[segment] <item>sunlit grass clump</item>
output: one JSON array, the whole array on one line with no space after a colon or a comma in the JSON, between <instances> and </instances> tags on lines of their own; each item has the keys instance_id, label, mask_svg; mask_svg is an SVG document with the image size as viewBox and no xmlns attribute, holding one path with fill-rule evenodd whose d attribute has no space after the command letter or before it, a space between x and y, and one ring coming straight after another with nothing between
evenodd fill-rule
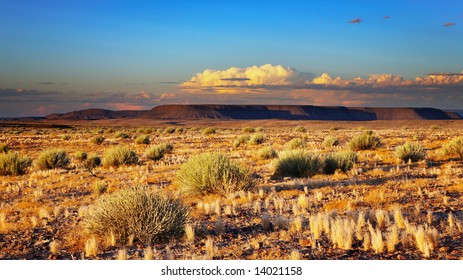
<instances>
[{"instance_id":1,"label":"sunlit grass clump","mask_svg":"<svg viewBox=\"0 0 463 280\"><path fill-rule=\"evenodd\" d=\"M135 152L130 149L129 147L125 146L116 146L105 151L103 159L103 165L106 166L118 167L122 165L126 165L135 164L138 162L138 158Z\"/></svg>"},{"instance_id":2,"label":"sunlit grass clump","mask_svg":"<svg viewBox=\"0 0 463 280\"><path fill-rule=\"evenodd\" d=\"M264 147L257 151L257 157L263 159L269 159L276 158L278 155L276 151L271 147Z\"/></svg>"},{"instance_id":3,"label":"sunlit grass clump","mask_svg":"<svg viewBox=\"0 0 463 280\"><path fill-rule=\"evenodd\" d=\"M11 175L14 176L25 174L27 169L32 163L31 159L25 156L22 156L17 153L7 152L9 153L0 153L0 175L5 176Z\"/></svg>"},{"instance_id":4,"label":"sunlit grass clump","mask_svg":"<svg viewBox=\"0 0 463 280\"><path fill-rule=\"evenodd\" d=\"M70 162L70 160L68 156L67 155L66 151L59 149L50 149L52 150L47 150L41 153L35 161L35 165L39 170L43 170L59 168L64 168L68 166Z\"/></svg>"},{"instance_id":5,"label":"sunlit grass clump","mask_svg":"<svg viewBox=\"0 0 463 280\"><path fill-rule=\"evenodd\" d=\"M286 145L290 150L299 149L304 149L306 145L306 143L304 139L299 138L295 138L286 143Z\"/></svg>"},{"instance_id":6,"label":"sunlit grass clump","mask_svg":"<svg viewBox=\"0 0 463 280\"><path fill-rule=\"evenodd\" d=\"M107 196L103 196L97 200L95 204L88 209L83 219L83 226L88 232L99 236L106 237L113 235L119 242L126 243L128 239L132 236L134 240L138 240L146 244L180 238L184 235L184 228L188 221L189 215L189 209L178 199L157 193L148 191L141 187L131 187L131 188L117 192Z\"/></svg>"},{"instance_id":7,"label":"sunlit grass clump","mask_svg":"<svg viewBox=\"0 0 463 280\"><path fill-rule=\"evenodd\" d=\"M139 145L143 145L142 144L146 145L150 144L150 140L149 135L142 135L138 136L135 140L135 143Z\"/></svg>"},{"instance_id":8,"label":"sunlit grass clump","mask_svg":"<svg viewBox=\"0 0 463 280\"><path fill-rule=\"evenodd\" d=\"M285 176L302 178L303 177L310 177L320 172L319 171L322 166L322 162L320 158L317 154L312 154L307 152L303 150L291 150L280 153L279 159L275 163L275 168L274 177L281 177Z\"/></svg>"},{"instance_id":9,"label":"sunlit grass clump","mask_svg":"<svg viewBox=\"0 0 463 280\"><path fill-rule=\"evenodd\" d=\"M252 135L248 141L248 144L253 145L257 145L262 144L265 140L265 135L261 133L256 133Z\"/></svg>"},{"instance_id":10,"label":"sunlit grass clump","mask_svg":"<svg viewBox=\"0 0 463 280\"><path fill-rule=\"evenodd\" d=\"M397 157L401 160L406 162L410 161L413 162L417 162L426 158L426 152L423 146L420 144L416 142L408 142L403 145L397 147L395 153Z\"/></svg>"},{"instance_id":11,"label":"sunlit grass clump","mask_svg":"<svg viewBox=\"0 0 463 280\"><path fill-rule=\"evenodd\" d=\"M374 135L373 131L365 131L365 132L352 138L352 139L349 144L350 148L355 151L366 150L373 150L378 148L381 146L381 142L380 138L375 135Z\"/></svg>"},{"instance_id":12,"label":"sunlit grass clump","mask_svg":"<svg viewBox=\"0 0 463 280\"><path fill-rule=\"evenodd\" d=\"M329 135L325 137L322 143L323 146L328 148L331 147L338 146L339 144L339 140L335 136Z\"/></svg>"},{"instance_id":13,"label":"sunlit grass clump","mask_svg":"<svg viewBox=\"0 0 463 280\"><path fill-rule=\"evenodd\" d=\"M149 159L154 160L152 161L157 161L163 158L166 153L170 153L172 151L173 147L171 144L158 144L147 149L146 153L145 151L145 156Z\"/></svg>"},{"instance_id":14,"label":"sunlit grass clump","mask_svg":"<svg viewBox=\"0 0 463 280\"><path fill-rule=\"evenodd\" d=\"M339 152L332 154L328 155L324 160L323 171L326 174L331 174L335 173L336 170L341 170L342 172L346 172L350 170L358 160L358 157L356 153L352 151L341 151L343 152Z\"/></svg>"},{"instance_id":15,"label":"sunlit grass clump","mask_svg":"<svg viewBox=\"0 0 463 280\"><path fill-rule=\"evenodd\" d=\"M458 137L451 140L451 141L447 143L443 146L441 151L444 156L455 156L461 158L459 159L463 159L463 137Z\"/></svg>"},{"instance_id":16,"label":"sunlit grass clump","mask_svg":"<svg viewBox=\"0 0 463 280\"><path fill-rule=\"evenodd\" d=\"M0 144L0 153L7 153L10 149L8 145L6 144Z\"/></svg>"},{"instance_id":17,"label":"sunlit grass clump","mask_svg":"<svg viewBox=\"0 0 463 280\"><path fill-rule=\"evenodd\" d=\"M188 194L208 194L212 193L221 194L225 194L241 190L245 191L253 189L255 185L255 181L251 172L247 169L229 159L226 155L219 153L203 153L189 159L180 169L177 173L177 179L182 190Z\"/></svg>"}]
</instances>

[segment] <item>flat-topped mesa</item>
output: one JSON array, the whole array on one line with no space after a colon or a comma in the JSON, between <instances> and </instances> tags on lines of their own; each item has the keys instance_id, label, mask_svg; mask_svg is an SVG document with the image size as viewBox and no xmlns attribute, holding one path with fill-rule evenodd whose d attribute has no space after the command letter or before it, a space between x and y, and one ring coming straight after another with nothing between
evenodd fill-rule
<instances>
[{"instance_id":1,"label":"flat-topped mesa","mask_svg":"<svg viewBox=\"0 0 463 280\"><path fill-rule=\"evenodd\" d=\"M293 120L332 120L355 121L386 120L433 120L462 119L459 115L454 113L432 108L393 108L371 107L318 106L304 105L160 105L150 110L142 111L115 111L99 109L91 109L72 112L64 114L53 114L46 117L50 119L94 120L101 119L135 118L180 120L191 119L209 119L252 120L274 119Z\"/></svg>"}]
</instances>

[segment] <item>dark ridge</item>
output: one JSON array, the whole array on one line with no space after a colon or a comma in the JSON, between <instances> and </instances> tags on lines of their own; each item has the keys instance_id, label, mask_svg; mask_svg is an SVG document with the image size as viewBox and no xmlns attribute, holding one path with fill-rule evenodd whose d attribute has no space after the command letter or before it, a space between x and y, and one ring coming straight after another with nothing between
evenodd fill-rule
<instances>
[{"instance_id":1,"label":"dark ridge","mask_svg":"<svg viewBox=\"0 0 463 280\"><path fill-rule=\"evenodd\" d=\"M461 116L453 112L446 112L440 109L428 108L390 108L368 107L355 107L350 108L341 106L281 105L161 105L150 110L142 111L117 111L98 109L91 109L72 112L64 114L54 114L47 116L47 119L92 120L126 118L139 118L169 120L200 119L249 120L277 119L290 120L326 120L359 121L382 120L436 120L461 119Z\"/></svg>"}]
</instances>

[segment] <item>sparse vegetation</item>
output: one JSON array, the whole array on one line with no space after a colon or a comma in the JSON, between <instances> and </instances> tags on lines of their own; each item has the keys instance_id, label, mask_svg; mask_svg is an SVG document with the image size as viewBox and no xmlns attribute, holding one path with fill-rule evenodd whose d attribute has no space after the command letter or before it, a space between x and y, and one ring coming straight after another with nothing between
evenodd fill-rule
<instances>
[{"instance_id":1,"label":"sparse vegetation","mask_svg":"<svg viewBox=\"0 0 463 280\"><path fill-rule=\"evenodd\" d=\"M248 143L248 144L253 145L257 145L262 144L265 140L265 135L261 133L255 133L249 138Z\"/></svg>"},{"instance_id":2,"label":"sparse vegetation","mask_svg":"<svg viewBox=\"0 0 463 280\"><path fill-rule=\"evenodd\" d=\"M8 145L6 144L0 144L0 153L8 153L10 149Z\"/></svg>"},{"instance_id":3,"label":"sparse vegetation","mask_svg":"<svg viewBox=\"0 0 463 280\"><path fill-rule=\"evenodd\" d=\"M442 150L442 154L445 156L455 156L461 159L463 159L463 137L458 137L453 139L449 142L443 145Z\"/></svg>"},{"instance_id":4,"label":"sparse vegetation","mask_svg":"<svg viewBox=\"0 0 463 280\"><path fill-rule=\"evenodd\" d=\"M106 166L118 167L122 165L126 165L135 164L138 162L138 157L135 152L131 150L128 146L116 146L105 151L103 159L103 165Z\"/></svg>"},{"instance_id":5,"label":"sparse vegetation","mask_svg":"<svg viewBox=\"0 0 463 280\"><path fill-rule=\"evenodd\" d=\"M171 144L160 144L151 147L147 149L146 153L145 151L145 156L150 159L154 161L157 161L163 158L166 153L170 153L172 151L173 147Z\"/></svg>"},{"instance_id":6,"label":"sparse vegetation","mask_svg":"<svg viewBox=\"0 0 463 280\"><path fill-rule=\"evenodd\" d=\"M183 191L189 194L205 194L212 193L225 194L241 190L245 191L253 189L255 185L255 181L250 171L242 167L238 164L232 161L226 156L220 153L203 153L189 159L180 169L177 174L177 179Z\"/></svg>"},{"instance_id":7,"label":"sparse vegetation","mask_svg":"<svg viewBox=\"0 0 463 280\"><path fill-rule=\"evenodd\" d=\"M365 132L352 138L352 139L349 144L350 148L355 151L366 150L373 150L378 148L381 146L381 142L380 138L374 135L373 131L365 131Z\"/></svg>"},{"instance_id":8,"label":"sparse vegetation","mask_svg":"<svg viewBox=\"0 0 463 280\"><path fill-rule=\"evenodd\" d=\"M329 135L325 137L322 144L323 146L328 148L330 147L337 146L339 145L339 141L337 137L330 135Z\"/></svg>"},{"instance_id":9,"label":"sparse vegetation","mask_svg":"<svg viewBox=\"0 0 463 280\"><path fill-rule=\"evenodd\" d=\"M120 131L119 131L115 133L114 136L116 138L126 139L130 137L127 133Z\"/></svg>"},{"instance_id":10,"label":"sparse vegetation","mask_svg":"<svg viewBox=\"0 0 463 280\"><path fill-rule=\"evenodd\" d=\"M350 170L358 160L358 157L356 153L351 151L341 151L343 152L339 152L326 156L323 166L323 172L326 174L331 174L335 173L336 170L341 170L342 172L346 172Z\"/></svg>"},{"instance_id":11,"label":"sparse vegetation","mask_svg":"<svg viewBox=\"0 0 463 280\"><path fill-rule=\"evenodd\" d=\"M113 234L119 242L125 243L131 236L140 241L146 244L150 244L154 242L162 242L174 238L181 238L184 234L184 229L189 217L189 209L178 199L152 192L140 187L131 187L131 188L117 192L111 195L101 197L86 213L83 219L83 226L88 232L104 237Z\"/></svg>"},{"instance_id":12,"label":"sparse vegetation","mask_svg":"<svg viewBox=\"0 0 463 280\"><path fill-rule=\"evenodd\" d=\"M272 148L270 147L265 147L258 150L257 155L259 158L264 159L270 159L274 158L278 156L277 152Z\"/></svg>"},{"instance_id":13,"label":"sparse vegetation","mask_svg":"<svg viewBox=\"0 0 463 280\"><path fill-rule=\"evenodd\" d=\"M237 148L238 147L243 144L247 143L249 141L250 137L247 135L242 135L240 136L234 141L233 146Z\"/></svg>"},{"instance_id":14,"label":"sparse vegetation","mask_svg":"<svg viewBox=\"0 0 463 280\"><path fill-rule=\"evenodd\" d=\"M303 133L307 132L307 128L303 126L297 126L294 130L294 132L299 133Z\"/></svg>"},{"instance_id":15,"label":"sparse vegetation","mask_svg":"<svg viewBox=\"0 0 463 280\"><path fill-rule=\"evenodd\" d=\"M412 162L416 162L422 160L426 158L426 152L423 146L420 144L416 142L408 142L403 145L397 147L396 150L396 156L401 160L405 162L411 161Z\"/></svg>"},{"instance_id":16,"label":"sparse vegetation","mask_svg":"<svg viewBox=\"0 0 463 280\"><path fill-rule=\"evenodd\" d=\"M306 177L310 177L320 172L319 171L322 166L322 162L319 156L315 154L312 154L302 150L291 150L284 152L280 153L280 157L275 163L275 169L274 176L282 176L299 177L297 178Z\"/></svg>"},{"instance_id":17,"label":"sparse vegetation","mask_svg":"<svg viewBox=\"0 0 463 280\"><path fill-rule=\"evenodd\" d=\"M216 129L211 127L206 127L208 128L204 128L202 132L204 136L205 135L209 135L214 134L216 133Z\"/></svg>"},{"instance_id":18,"label":"sparse vegetation","mask_svg":"<svg viewBox=\"0 0 463 280\"><path fill-rule=\"evenodd\" d=\"M300 149L305 149L306 143L304 139L298 138L294 138L289 141L286 146L291 150Z\"/></svg>"},{"instance_id":19,"label":"sparse vegetation","mask_svg":"<svg viewBox=\"0 0 463 280\"><path fill-rule=\"evenodd\" d=\"M245 127L241 130L245 133L253 133L255 132L255 128L251 127Z\"/></svg>"},{"instance_id":20,"label":"sparse vegetation","mask_svg":"<svg viewBox=\"0 0 463 280\"><path fill-rule=\"evenodd\" d=\"M104 136L98 135L100 136L96 136L91 139L91 141L93 144L100 145L104 142L105 138Z\"/></svg>"},{"instance_id":21,"label":"sparse vegetation","mask_svg":"<svg viewBox=\"0 0 463 280\"><path fill-rule=\"evenodd\" d=\"M70 162L70 160L68 156L67 155L66 151L59 149L50 149L52 150L47 150L41 153L35 161L34 163L37 169L42 170L52 169L59 168L64 168L68 166Z\"/></svg>"},{"instance_id":22,"label":"sparse vegetation","mask_svg":"<svg viewBox=\"0 0 463 280\"><path fill-rule=\"evenodd\" d=\"M142 135L138 136L135 140L135 143L139 145L143 145L142 144L146 145L150 144L150 139L148 135Z\"/></svg>"}]
</instances>

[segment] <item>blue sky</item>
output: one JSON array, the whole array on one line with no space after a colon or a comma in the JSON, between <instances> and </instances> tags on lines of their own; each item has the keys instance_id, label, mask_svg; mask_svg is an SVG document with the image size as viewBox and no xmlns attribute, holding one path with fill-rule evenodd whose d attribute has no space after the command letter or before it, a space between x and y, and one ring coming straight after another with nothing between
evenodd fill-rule
<instances>
[{"instance_id":1,"label":"blue sky","mask_svg":"<svg viewBox=\"0 0 463 280\"><path fill-rule=\"evenodd\" d=\"M140 107L152 107L158 104L162 95L178 95L171 101L180 103L207 100L206 94L213 94L209 87L199 95L192 96L179 85L208 69L225 70L231 67L244 68L268 64L280 65L319 76L324 73L347 80L372 74L393 74L411 80L433 72L461 73L463 68L463 1L449 0L435 1L191 1L43 1L0 0L0 39L0 95L4 108L0 104L1 115L22 115L33 107L30 99L17 97L13 100L8 92L12 89L28 89L37 93L56 93L54 98L35 99L35 103L49 108L36 113L47 113L51 110L68 110L73 108L98 107L116 108L107 105L104 100L115 94L122 96L117 102L123 108L123 96L128 96L127 104ZM289 89L270 92L269 97L258 95L262 102L272 103L276 96L289 95ZM239 95L224 97L223 92L215 95L227 102L246 102ZM138 104L130 99L147 93L152 104ZM85 96L99 94L99 99L87 100ZM448 104L437 104L437 108L455 105L455 101ZM380 101L370 105L381 106ZM348 23L357 18L357 23Z\"/></svg>"}]
</instances>

